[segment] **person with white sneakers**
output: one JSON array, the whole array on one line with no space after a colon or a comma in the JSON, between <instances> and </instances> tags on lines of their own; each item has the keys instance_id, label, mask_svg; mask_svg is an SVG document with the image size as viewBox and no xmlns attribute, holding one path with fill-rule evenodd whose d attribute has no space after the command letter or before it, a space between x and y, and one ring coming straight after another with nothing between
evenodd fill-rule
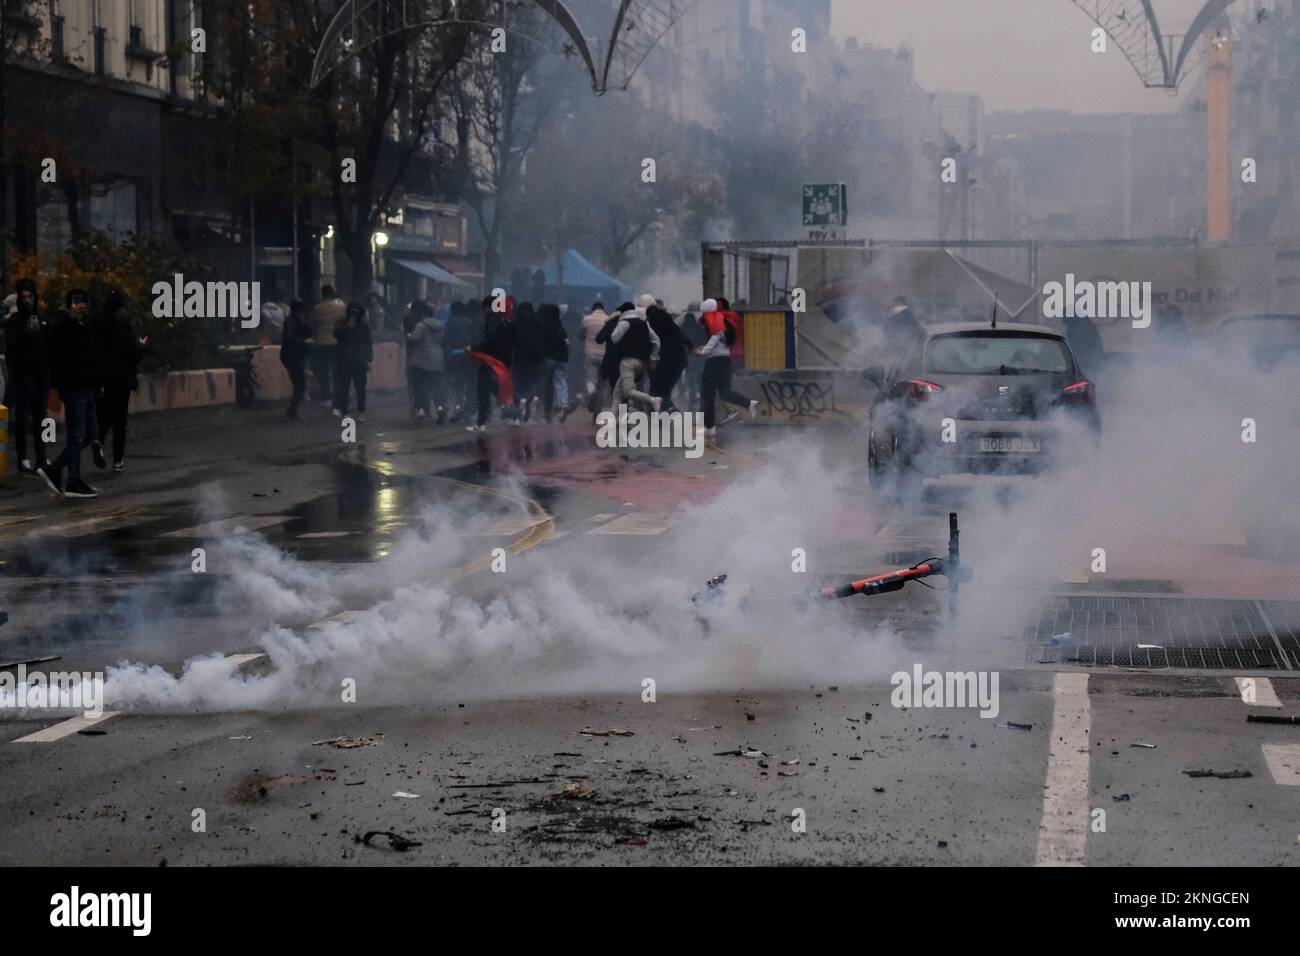
<instances>
[{"instance_id":1,"label":"person with white sneakers","mask_svg":"<svg viewBox=\"0 0 1300 956\"><path fill-rule=\"evenodd\" d=\"M747 409L752 419L757 416L758 403L733 390L731 386L733 370L730 347L737 341L739 317L714 299L707 299L701 306L704 326L710 337L705 345L694 351L705 360L701 383L701 401L703 406L705 433L710 436L716 435L716 398Z\"/></svg>"},{"instance_id":2,"label":"person with white sneakers","mask_svg":"<svg viewBox=\"0 0 1300 956\"><path fill-rule=\"evenodd\" d=\"M622 312L618 322L610 336L610 341L620 346L619 378L613 392L611 407L616 413L620 404L633 400L645 403L658 413L662 405L662 400L638 389L638 382L645 373L657 365L661 344L659 338L650 327L640 309L635 307Z\"/></svg>"}]
</instances>

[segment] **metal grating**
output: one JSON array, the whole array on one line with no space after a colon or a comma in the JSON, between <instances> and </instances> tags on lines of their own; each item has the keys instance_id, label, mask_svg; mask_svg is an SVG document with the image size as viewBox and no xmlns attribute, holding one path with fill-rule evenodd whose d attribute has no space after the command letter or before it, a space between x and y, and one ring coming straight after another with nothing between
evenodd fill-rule
<instances>
[{"instance_id":1,"label":"metal grating","mask_svg":"<svg viewBox=\"0 0 1300 956\"><path fill-rule=\"evenodd\" d=\"M1036 662L1104 666L1241 670L1290 670L1300 665L1300 602L1260 602L1249 600L1195 599L1168 597L1109 597L1089 595L1063 595L1047 598L1022 633L1030 646L1030 659Z\"/></svg>"}]
</instances>

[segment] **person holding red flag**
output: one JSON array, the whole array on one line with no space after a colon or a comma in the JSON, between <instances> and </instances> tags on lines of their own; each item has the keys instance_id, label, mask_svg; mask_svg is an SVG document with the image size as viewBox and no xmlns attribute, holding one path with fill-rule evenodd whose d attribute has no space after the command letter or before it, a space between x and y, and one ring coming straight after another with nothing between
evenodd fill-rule
<instances>
[{"instance_id":1,"label":"person holding red flag","mask_svg":"<svg viewBox=\"0 0 1300 956\"><path fill-rule=\"evenodd\" d=\"M495 385L498 404L504 408L514 404L513 387L510 369L514 353L513 297L501 299L499 311L497 297L489 295L482 300L484 319L484 341L466 350L466 355L478 363L477 401L478 405L476 424L466 427L469 432L484 432L491 413L492 397Z\"/></svg>"}]
</instances>

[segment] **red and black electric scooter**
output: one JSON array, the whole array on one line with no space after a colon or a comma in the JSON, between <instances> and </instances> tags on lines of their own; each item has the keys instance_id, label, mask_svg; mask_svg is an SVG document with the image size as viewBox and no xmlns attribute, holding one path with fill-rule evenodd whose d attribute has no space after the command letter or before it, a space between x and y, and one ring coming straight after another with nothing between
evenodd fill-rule
<instances>
[{"instance_id":1,"label":"red and black electric scooter","mask_svg":"<svg viewBox=\"0 0 1300 956\"><path fill-rule=\"evenodd\" d=\"M948 601L950 617L955 618L960 584L971 579L971 571L962 567L960 556L958 515L954 512L949 514L949 536L947 557L928 558L910 567L863 578L838 586L829 586L809 592L801 592L794 597L800 603L806 603L811 598L814 603L824 603L857 595L873 595L901 590L910 581L917 581L933 575L942 575L948 579ZM722 598L721 590L728 577L724 574L707 581L706 590L695 595L694 601L697 605L714 603Z\"/></svg>"}]
</instances>

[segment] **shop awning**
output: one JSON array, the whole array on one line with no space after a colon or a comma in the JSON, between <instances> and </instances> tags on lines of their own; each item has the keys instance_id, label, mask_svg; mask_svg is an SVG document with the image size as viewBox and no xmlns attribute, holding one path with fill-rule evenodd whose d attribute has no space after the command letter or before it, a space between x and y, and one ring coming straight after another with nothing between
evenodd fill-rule
<instances>
[{"instance_id":1,"label":"shop awning","mask_svg":"<svg viewBox=\"0 0 1300 956\"><path fill-rule=\"evenodd\" d=\"M420 260L396 258L391 261L397 265L407 269L433 281L441 284L469 289L474 289L473 285L450 272L432 263Z\"/></svg>"}]
</instances>

